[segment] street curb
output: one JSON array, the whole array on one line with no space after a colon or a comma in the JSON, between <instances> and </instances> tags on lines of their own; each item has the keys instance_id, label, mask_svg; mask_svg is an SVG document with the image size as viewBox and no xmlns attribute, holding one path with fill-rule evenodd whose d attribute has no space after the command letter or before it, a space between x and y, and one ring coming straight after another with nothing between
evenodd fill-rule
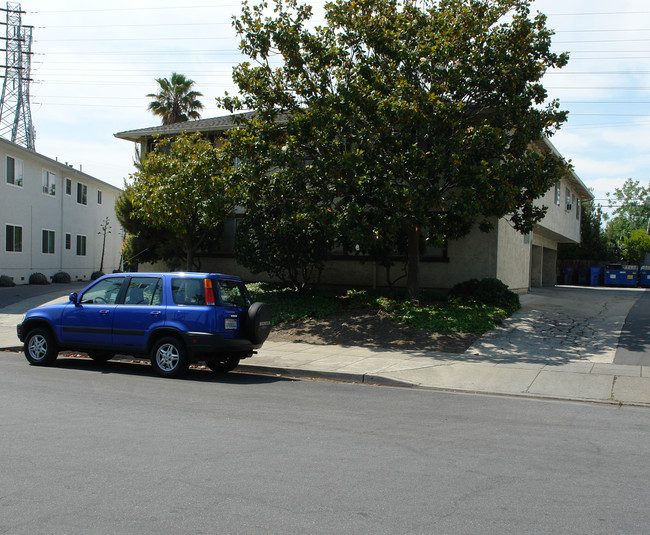
<instances>
[{"instance_id":1,"label":"street curb","mask_svg":"<svg viewBox=\"0 0 650 535\"><path fill-rule=\"evenodd\" d=\"M510 393L474 390L469 390L435 387L406 382L375 375L320 371L291 368L275 367L270 367L240 364L235 371L246 373L257 373L267 375L276 375L308 379L321 379L342 382L380 386L386 386L410 388L440 392L473 395L483 395L503 397L533 399L543 401L573 402L614 406L620 406L644 408L650 408L650 404L639 402L625 402L614 400L553 396L541 394L522 393Z\"/></svg>"},{"instance_id":2,"label":"street curb","mask_svg":"<svg viewBox=\"0 0 650 535\"><path fill-rule=\"evenodd\" d=\"M369 374L337 372L292 368L276 367L241 364L235 370L248 373L256 373L270 375L279 375L300 378L324 379L333 381L387 386L408 387L418 387L413 383L405 382L387 378L381 376Z\"/></svg>"}]
</instances>

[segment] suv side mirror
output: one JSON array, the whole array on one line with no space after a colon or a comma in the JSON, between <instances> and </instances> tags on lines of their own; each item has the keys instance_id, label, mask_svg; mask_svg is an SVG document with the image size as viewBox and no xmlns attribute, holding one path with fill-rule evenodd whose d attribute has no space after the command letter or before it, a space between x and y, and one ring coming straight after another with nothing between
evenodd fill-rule
<instances>
[{"instance_id":1,"label":"suv side mirror","mask_svg":"<svg viewBox=\"0 0 650 535\"><path fill-rule=\"evenodd\" d=\"M77 304L78 294L76 293L71 293L69 296L69 301L75 304L75 305Z\"/></svg>"}]
</instances>

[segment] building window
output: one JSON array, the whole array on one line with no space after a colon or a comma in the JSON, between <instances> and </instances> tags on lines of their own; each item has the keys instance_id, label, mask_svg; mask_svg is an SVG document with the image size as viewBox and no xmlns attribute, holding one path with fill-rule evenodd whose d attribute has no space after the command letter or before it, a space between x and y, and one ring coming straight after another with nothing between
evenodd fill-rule
<instances>
[{"instance_id":1,"label":"building window","mask_svg":"<svg viewBox=\"0 0 650 535\"><path fill-rule=\"evenodd\" d=\"M65 181L65 191L66 195L71 195L72 185L72 181L70 178L66 178Z\"/></svg>"},{"instance_id":2,"label":"building window","mask_svg":"<svg viewBox=\"0 0 650 535\"><path fill-rule=\"evenodd\" d=\"M65 248L66 250L70 250L71 248L71 234L67 233L65 235Z\"/></svg>"},{"instance_id":3,"label":"building window","mask_svg":"<svg viewBox=\"0 0 650 535\"><path fill-rule=\"evenodd\" d=\"M55 231L49 230L42 230L42 254L55 254Z\"/></svg>"},{"instance_id":4,"label":"building window","mask_svg":"<svg viewBox=\"0 0 650 535\"><path fill-rule=\"evenodd\" d=\"M6 225L6 244L5 248L6 252L22 252L22 227L13 225Z\"/></svg>"},{"instance_id":5,"label":"building window","mask_svg":"<svg viewBox=\"0 0 650 535\"><path fill-rule=\"evenodd\" d=\"M43 170L43 193L53 196L55 195L56 177L55 173L51 172L52 171Z\"/></svg>"},{"instance_id":6,"label":"building window","mask_svg":"<svg viewBox=\"0 0 650 535\"><path fill-rule=\"evenodd\" d=\"M561 185L560 181L558 181L555 186L555 204L558 206L562 205L561 204Z\"/></svg>"},{"instance_id":7,"label":"building window","mask_svg":"<svg viewBox=\"0 0 650 535\"><path fill-rule=\"evenodd\" d=\"M569 188L566 188L566 208L567 210L571 210L572 209L571 198L571 192Z\"/></svg>"},{"instance_id":8,"label":"building window","mask_svg":"<svg viewBox=\"0 0 650 535\"><path fill-rule=\"evenodd\" d=\"M87 205L87 186L83 184L79 183L77 185L77 203L85 205Z\"/></svg>"},{"instance_id":9,"label":"building window","mask_svg":"<svg viewBox=\"0 0 650 535\"><path fill-rule=\"evenodd\" d=\"M576 220L578 220L580 219L581 209L581 203L580 199L577 199L576 203Z\"/></svg>"},{"instance_id":10,"label":"building window","mask_svg":"<svg viewBox=\"0 0 650 535\"><path fill-rule=\"evenodd\" d=\"M102 204L102 191L100 190L98 190L97 195L97 202L98 204Z\"/></svg>"},{"instance_id":11,"label":"building window","mask_svg":"<svg viewBox=\"0 0 650 535\"><path fill-rule=\"evenodd\" d=\"M86 236L82 235L77 235L76 240L76 254L79 256L86 256Z\"/></svg>"},{"instance_id":12,"label":"building window","mask_svg":"<svg viewBox=\"0 0 650 535\"><path fill-rule=\"evenodd\" d=\"M19 160L9 156L7 156L6 163L6 182L13 185L17 186L22 187L23 183L23 164L22 160Z\"/></svg>"}]
</instances>

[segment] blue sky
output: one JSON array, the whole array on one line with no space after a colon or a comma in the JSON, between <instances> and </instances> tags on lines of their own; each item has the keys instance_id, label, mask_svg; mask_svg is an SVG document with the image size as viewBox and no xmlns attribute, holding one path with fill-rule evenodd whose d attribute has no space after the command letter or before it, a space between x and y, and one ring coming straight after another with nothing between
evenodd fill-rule
<instances>
[{"instance_id":1,"label":"blue sky","mask_svg":"<svg viewBox=\"0 0 650 535\"><path fill-rule=\"evenodd\" d=\"M113 137L116 132L160 124L146 109L149 100L145 95L156 91L155 77L169 77L175 70L196 81L196 89L203 93L204 118L222 114L213 100L225 92L236 93L230 74L232 67L244 59L238 52L238 40L231 25L232 16L241 13L238 0L188 0L182 8L177 0L96 0L92 2L73 0L35 0L22 2L23 24L34 26L31 96L32 119L36 130L36 150L44 155L64 161L104 181L121 187L132 171L133 144ZM578 175L600 200L630 177L648 186L650 177L650 4L645 0L535 0L531 9L548 14L548 26L555 30L554 49L572 53L569 65L560 71L548 73L544 81L550 96L561 100L562 108L570 111L569 121L551 140L564 157L572 161ZM325 1L313 1L317 12Z\"/></svg>"}]
</instances>

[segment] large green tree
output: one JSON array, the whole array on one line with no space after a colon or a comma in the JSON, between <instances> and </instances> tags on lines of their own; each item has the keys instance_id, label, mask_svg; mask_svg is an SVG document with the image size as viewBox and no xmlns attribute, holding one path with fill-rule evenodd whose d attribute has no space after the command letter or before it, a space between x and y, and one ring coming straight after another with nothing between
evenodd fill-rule
<instances>
[{"instance_id":1,"label":"large green tree","mask_svg":"<svg viewBox=\"0 0 650 535\"><path fill-rule=\"evenodd\" d=\"M146 96L153 99L148 105L148 109L156 116L160 116L164 125L201 118L199 111L203 109L203 105L198 98L204 95L201 93L192 89L195 82L187 78L183 75L174 72L169 79L165 78L156 78L159 88L157 92L148 94Z\"/></svg>"},{"instance_id":2,"label":"large green tree","mask_svg":"<svg viewBox=\"0 0 650 535\"><path fill-rule=\"evenodd\" d=\"M198 133L193 135L183 134L173 139L163 138L159 139L154 150L142 162L141 169L132 175L133 182L128 195L133 207L131 216L167 235L178 239L185 257L185 269L193 271L195 254L216 236L222 227L223 221L234 211L234 197L226 182L231 170L231 163L220 148L216 148Z\"/></svg>"},{"instance_id":3,"label":"large green tree","mask_svg":"<svg viewBox=\"0 0 650 535\"><path fill-rule=\"evenodd\" d=\"M546 211L532 203L553 185L566 169L566 162L542 148L541 137L550 135L567 119L556 101L547 102L547 94L540 81L547 69L564 66L568 56L551 52L551 35L544 15L530 16L528 0L336 0L325 5L326 26L310 29L311 8L290 0L276 0L271 14L266 3L256 6L245 5L234 25L241 38L241 50L252 59L232 71L241 95L218 100L229 111L252 109L258 113L233 132L232 141L243 161L237 175L256 200L266 198L271 175L291 184L294 196L304 189L315 219L331 206L341 244L367 254L384 250L401 233L407 236L408 264L408 293L412 298L418 294L420 242L424 234L438 242L467 234L476 222L486 231L498 217L508 216L516 229L527 233ZM303 163L299 174L290 172L296 161Z\"/></svg>"},{"instance_id":4,"label":"large green tree","mask_svg":"<svg viewBox=\"0 0 650 535\"><path fill-rule=\"evenodd\" d=\"M126 185L124 190L116 200L115 208L116 216L126 234L123 242L122 251L125 266L129 267L138 263L164 261L172 270L180 265L185 265L185 256L183 252L182 240L172 233L162 232L156 227L144 221L136 215L132 200L133 192L133 185Z\"/></svg>"},{"instance_id":5,"label":"large green tree","mask_svg":"<svg viewBox=\"0 0 650 535\"><path fill-rule=\"evenodd\" d=\"M613 210L612 216L607 222L605 233L611 246L617 255L622 256L626 239L634 230L648 230L650 226L650 188L641 186L639 181L628 178L622 187L615 189L613 193L607 193L609 207Z\"/></svg>"},{"instance_id":6,"label":"large green tree","mask_svg":"<svg viewBox=\"0 0 650 535\"><path fill-rule=\"evenodd\" d=\"M650 235L643 229L638 229L630 232L630 234L625 238L623 246L623 258L630 264L638 266L644 264L645 258L648 253L650 253Z\"/></svg>"}]
</instances>

